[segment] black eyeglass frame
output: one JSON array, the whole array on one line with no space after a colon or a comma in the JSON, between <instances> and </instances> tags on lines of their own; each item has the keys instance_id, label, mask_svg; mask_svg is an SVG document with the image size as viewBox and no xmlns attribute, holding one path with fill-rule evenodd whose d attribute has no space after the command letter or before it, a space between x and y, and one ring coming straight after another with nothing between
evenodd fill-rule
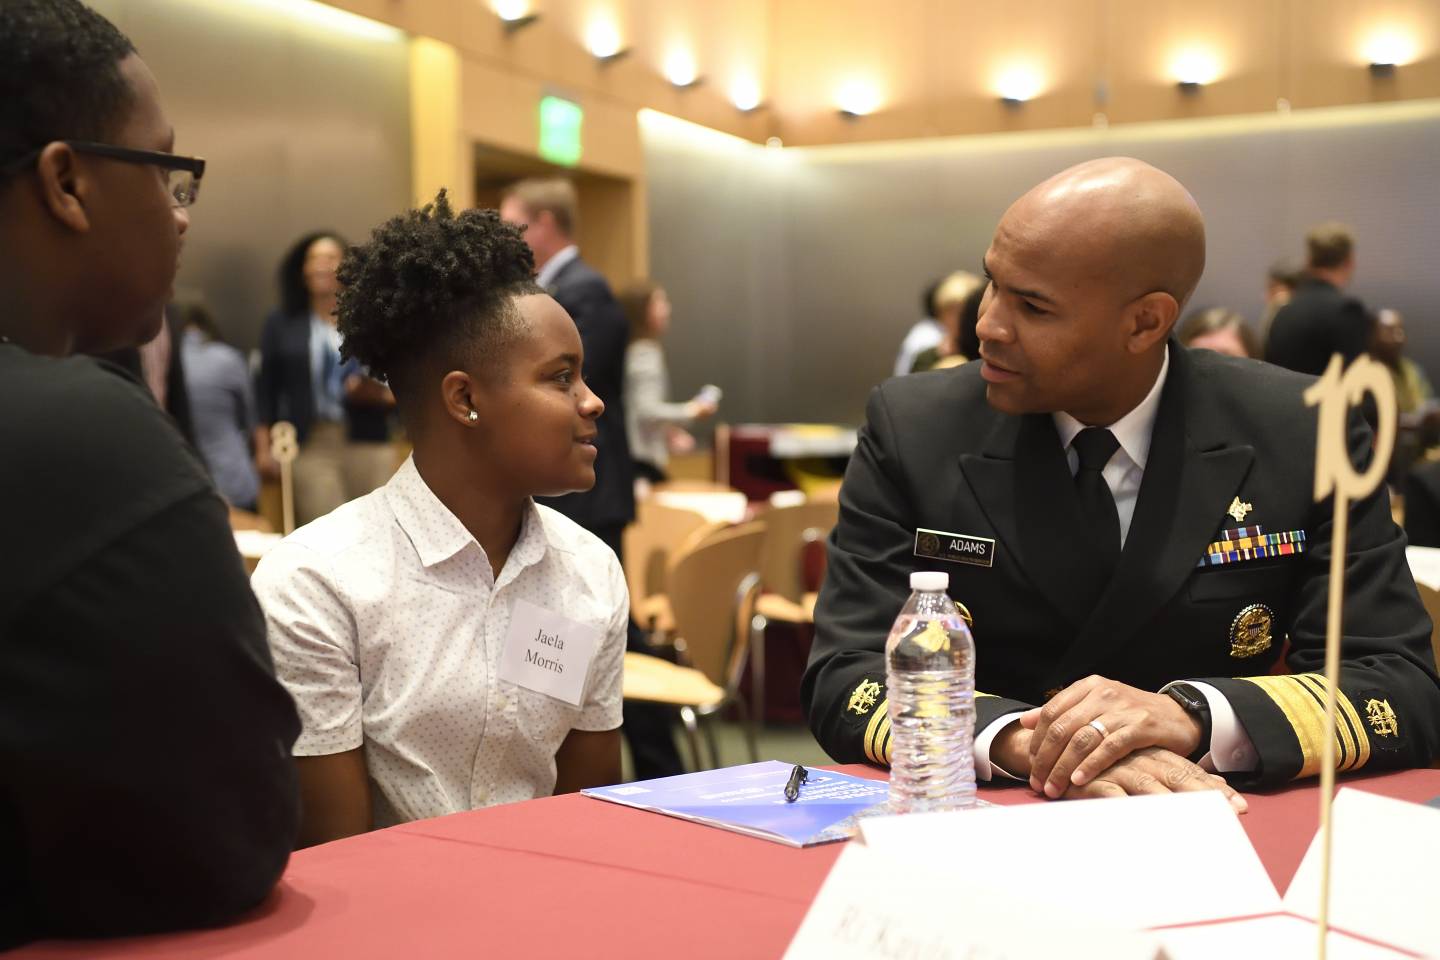
<instances>
[{"instance_id":1,"label":"black eyeglass frame","mask_svg":"<svg viewBox=\"0 0 1440 960\"><path fill-rule=\"evenodd\" d=\"M189 172L193 178L187 201L176 204L186 208L193 204L198 196L199 187L206 165L205 159L154 151L142 150L83 140L57 140L79 153L104 157L130 163L154 165L167 170L177 170ZM34 162L49 144L46 144L0 167L0 171L12 173Z\"/></svg>"}]
</instances>

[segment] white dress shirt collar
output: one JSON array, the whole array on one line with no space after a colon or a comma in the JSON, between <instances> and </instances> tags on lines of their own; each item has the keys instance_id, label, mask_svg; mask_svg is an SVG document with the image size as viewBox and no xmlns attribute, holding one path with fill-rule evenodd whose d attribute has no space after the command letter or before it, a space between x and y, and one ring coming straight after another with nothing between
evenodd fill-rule
<instances>
[{"instance_id":1,"label":"white dress shirt collar","mask_svg":"<svg viewBox=\"0 0 1440 960\"><path fill-rule=\"evenodd\" d=\"M1108 427L1127 456L1143 471L1147 461L1160 399L1168 373L1169 349L1167 344L1163 357L1161 370L1146 397L1133 409ZM1052 415L1063 448L1068 449L1075 436L1087 426L1068 413L1058 411Z\"/></svg>"},{"instance_id":2,"label":"white dress shirt collar","mask_svg":"<svg viewBox=\"0 0 1440 960\"><path fill-rule=\"evenodd\" d=\"M418 472L412 454L384 487L386 499L399 525L411 542L422 565L428 568L450 559L471 545L484 556L484 550L471 533L434 493ZM510 581L521 570L540 561L544 555L548 539L533 501L527 501L520 534L502 570L501 580Z\"/></svg>"},{"instance_id":3,"label":"white dress shirt collar","mask_svg":"<svg viewBox=\"0 0 1440 960\"><path fill-rule=\"evenodd\" d=\"M537 272L536 281L539 286L547 289L553 284L556 277L563 268L579 256L578 245L571 244L556 252Z\"/></svg>"}]
</instances>

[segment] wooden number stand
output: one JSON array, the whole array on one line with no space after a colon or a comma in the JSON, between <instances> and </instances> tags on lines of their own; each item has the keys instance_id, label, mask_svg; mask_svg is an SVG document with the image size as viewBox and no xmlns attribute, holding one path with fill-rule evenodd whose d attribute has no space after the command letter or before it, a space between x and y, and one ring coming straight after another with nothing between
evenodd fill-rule
<instances>
[{"instance_id":1,"label":"wooden number stand","mask_svg":"<svg viewBox=\"0 0 1440 960\"><path fill-rule=\"evenodd\" d=\"M1343 619L1343 594L1350 503L1369 495L1382 482L1390 461L1395 439L1397 412L1393 381L1387 368L1363 354L1342 374L1343 361L1339 354L1333 356L1323 377L1303 394L1308 406L1319 406L1314 496L1317 503L1333 493L1333 509L1325 659L1327 732L1322 745L1320 826L1322 838L1321 887L1318 900L1318 958L1325 960L1329 906L1331 846L1331 813L1335 776L1335 735L1340 647ZM1364 474L1357 473L1349 455L1347 424L1350 406L1361 401L1368 392L1377 404L1378 424L1371 461Z\"/></svg>"},{"instance_id":2,"label":"wooden number stand","mask_svg":"<svg viewBox=\"0 0 1440 960\"><path fill-rule=\"evenodd\" d=\"M270 428L271 456L280 467L282 503L283 533L288 536L295 529L293 476L293 463L298 453L298 435L294 425L286 421L277 421Z\"/></svg>"}]
</instances>

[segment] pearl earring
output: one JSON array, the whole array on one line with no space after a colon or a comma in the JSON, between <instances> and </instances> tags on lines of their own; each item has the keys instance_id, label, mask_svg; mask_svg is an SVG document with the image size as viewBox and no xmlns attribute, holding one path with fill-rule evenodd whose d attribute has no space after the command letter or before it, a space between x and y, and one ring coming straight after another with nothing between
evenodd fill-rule
<instances>
[{"instance_id":1,"label":"pearl earring","mask_svg":"<svg viewBox=\"0 0 1440 960\"><path fill-rule=\"evenodd\" d=\"M467 418L470 423L474 423L478 421L479 416L477 410L471 409L468 414Z\"/></svg>"}]
</instances>

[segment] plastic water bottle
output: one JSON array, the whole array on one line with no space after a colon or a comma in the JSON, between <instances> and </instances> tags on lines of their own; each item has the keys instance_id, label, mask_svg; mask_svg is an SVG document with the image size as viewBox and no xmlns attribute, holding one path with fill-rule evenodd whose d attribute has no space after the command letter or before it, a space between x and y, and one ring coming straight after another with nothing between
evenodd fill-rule
<instances>
[{"instance_id":1,"label":"plastic water bottle","mask_svg":"<svg viewBox=\"0 0 1440 960\"><path fill-rule=\"evenodd\" d=\"M975 805L974 747L974 646L971 631L948 594L949 574L941 572L914 572L909 579L912 592L892 627L886 646L888 698L892 732L891 751L890 812L901 813L962 809Z\"/></svg>"}]
</instances>

